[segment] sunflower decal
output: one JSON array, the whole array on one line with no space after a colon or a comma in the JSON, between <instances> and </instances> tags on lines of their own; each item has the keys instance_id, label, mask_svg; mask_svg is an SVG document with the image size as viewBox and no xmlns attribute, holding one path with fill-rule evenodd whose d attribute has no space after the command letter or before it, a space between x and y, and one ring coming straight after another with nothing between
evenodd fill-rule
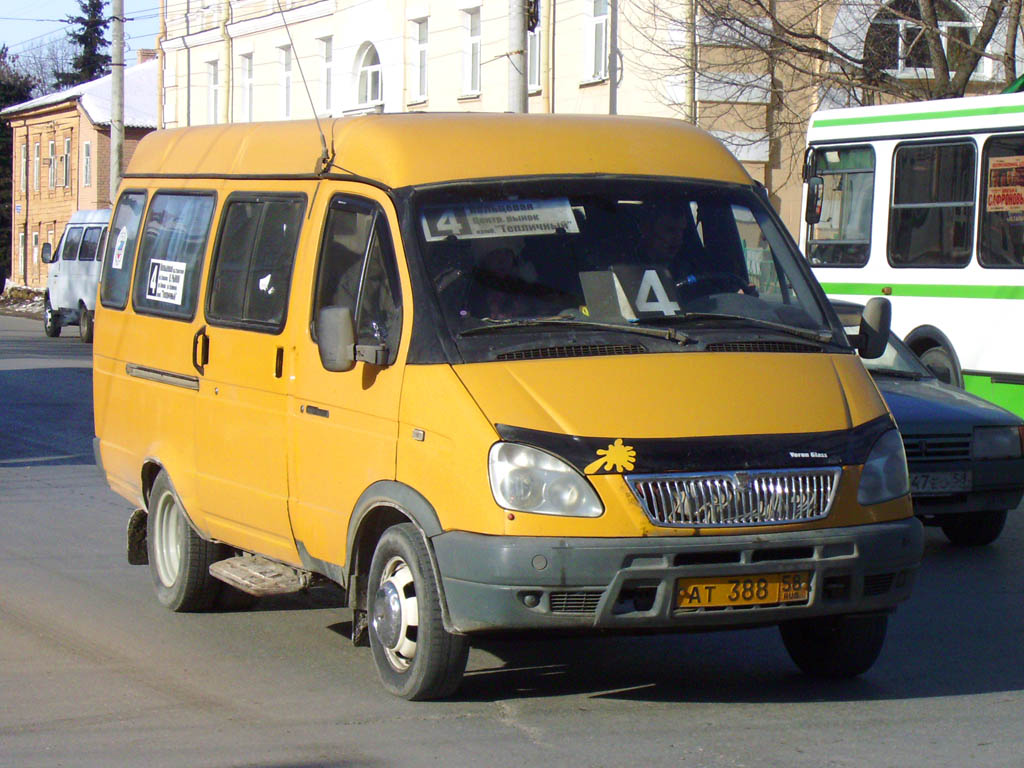
<instances>
[{"instance_id":1,"label":"sunflower decal","mask_svg":"<svg viewBox=\"0 0 1024 768\"><path fill-rule=\"evenodd\" d=\"M584 470L584 474L591 474L602 470L621 472L632 470L635 466L636 452L632 446L624 445L623 440L618 438L605 449L599 449L595 452L599 458L587 465Z\"/></svg>"}]
</instances>

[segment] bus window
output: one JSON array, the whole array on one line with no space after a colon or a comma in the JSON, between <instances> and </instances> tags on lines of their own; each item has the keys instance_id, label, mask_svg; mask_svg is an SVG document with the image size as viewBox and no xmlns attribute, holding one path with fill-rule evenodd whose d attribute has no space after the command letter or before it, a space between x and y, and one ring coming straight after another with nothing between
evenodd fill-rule
<instances>
[{"instance_id":1,"label":"bus window","mask_svg":"<svg viewBox=\"0 0 1024 768\"><path fill-rule=\"evenodd\" d=\"M980 228L979 261L983 267L996 268L1024 268L1024 136L1014 135L989 139L985 147L983 163L982 190L982 212Z\"/></svg>"},{"instance_id":2,"label":"bus window","mask_svg":"<svg viewBox=\"0 0 1024 768\"><path fill-rule=\"evenodd\" d=\"M973 239L975 168L975 146L972 141L945 144L905 145L897 148L894 157L893 195L889 224L888 257L892 267L963 267L970 261Z\"/></svg>"},{"instance_id":3,"label":"bus window","mask_svg":"<svg viewBox=\"0 0 1024 768\"><path fill-rule=\"evenodd\" d=\"M824 180L821 217L818 223L808 226L808 258L813 265L844 266L864 266L869 258L875 163L874 152L871 147L840 147L817 149L814 160L814 172Z\"/></svg>"}]
</instances>

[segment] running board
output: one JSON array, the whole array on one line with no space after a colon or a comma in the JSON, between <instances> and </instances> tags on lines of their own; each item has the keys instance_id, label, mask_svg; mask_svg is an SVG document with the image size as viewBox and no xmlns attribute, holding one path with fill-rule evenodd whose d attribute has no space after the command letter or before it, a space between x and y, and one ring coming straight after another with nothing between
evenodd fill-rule
<instances>
[{"instance_id":1,"label":"running board","mask_svg":"<svg viewBox=\"0 0 1024 768\"><path fill-rule=\"evenodd\" d=\"M213 563L208 570L212 576L250 595L259 596L279 595L301 591L309 587L312 581L312 576L310 572L288 566L260 556L242 555Z\"/></svg>"}]
</instances>

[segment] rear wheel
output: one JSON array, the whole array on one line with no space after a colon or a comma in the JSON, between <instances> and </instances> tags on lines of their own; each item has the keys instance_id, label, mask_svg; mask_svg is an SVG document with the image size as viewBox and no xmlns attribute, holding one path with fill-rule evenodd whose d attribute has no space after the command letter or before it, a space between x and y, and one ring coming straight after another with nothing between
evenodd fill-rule
<instances>
[{"instance_id":1,"label":"rear wheel","mask_svg":"<svg viewBox=\"0 0 1024 768\"><path fill-rule=\"evenodd\" d=\"M92 343L94 331L94 317L92 312L83 305L80 309L79 324L79 332L80 340L84 343Z\"/></svg>"},{"instance_id":2,"label":"rear wheel","mask_svg":"<svg viewBox=\"0 0 1024 768\"><path fill-rule=\"evenodd\" d=\"M884 642L887 625L887 615L839 615L787 621L779 626L784 644L792 659L803 672L813 676L833 678L852 678L868 670L878 658Z\"/></svg>"},{"instance_id":3,"label":"rear wheel","mask_svg":"<svg viewBox=\"0 0 1024 768\"><path fill-rule=\"evenodd\" d=\"M989 511L959 514L942 519L940 524L943 532L951 543L961 546L981 546L989 544L996 540L1002 532L1007 516L1007 511Z\"/></svg>"},{"instance_id":4,"label":"rear wheel","mask_svg":"<svg viewBox=\"0 0 1024 768\"><path fill-rule=\"evenodd\" d=\"M376 667L384 687L393 694L411 700L435 699L450 695L459 687L467 663L469 646L465 637L450 634L445 630L442 622L439 592L423 538L413 524L406 523L387 528L378 543L370 566L368 604L370 620L369 640Z\"/></svg>"},{"instance_id":5,"label":"rear wheel","mask_svg":"<svg viewBox=\"0 0 1024 768\"><path fill-rule=\"evenodd\" d=\"M210 575L208 567L222 557L222 546L204 540L193 530L165 472L161 471L154 484L150 495L147 519L147 537L148 557L157 597L161 604L173 611L180 612L208 609L221 593L221 583Z\"/></svg>"},{"instance_id":6,"label":"rear wheel","mask_svg":"<svg viewBox=\"0 0 1024 768\"><path fill-rule=\"evenodd\" d=\"M46 336L52 338L59 337L61 333L61 325L58 314L52 307L48 294L47 294L44 300L44 331Z\"/></svg>"}]
</instances>

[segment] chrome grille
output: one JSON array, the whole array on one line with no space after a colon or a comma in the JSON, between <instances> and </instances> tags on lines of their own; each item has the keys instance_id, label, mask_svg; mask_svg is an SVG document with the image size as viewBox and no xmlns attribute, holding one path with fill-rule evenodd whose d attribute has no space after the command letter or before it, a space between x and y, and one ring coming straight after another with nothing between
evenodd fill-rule
<instances>
[{"instance_id":1,"label":"chrome grille","mask_svg":"<svg viewBox=\"0 0 1024 768\"><path fill-rule=\"evenodd\" d=\"M971 455L971 434L966 434L952 435L904 435L903 439L906 456L908 461L955 460L969 460Z\"/></svg>"},{"instance_id":2,"label":"chrome grille","mask_svg":"<svg viewBox=\"0 0 1024 768\"><path fill-rule=\"evenodd\" d=\"M837 466L811 469L785 470L755 470L751 471L689 474L627 476L626 480L648 517L655 525L671 527L724 527L781 524L814 520L826 517L831 509L841 472Z\"/></svg>"}]
</instances>

